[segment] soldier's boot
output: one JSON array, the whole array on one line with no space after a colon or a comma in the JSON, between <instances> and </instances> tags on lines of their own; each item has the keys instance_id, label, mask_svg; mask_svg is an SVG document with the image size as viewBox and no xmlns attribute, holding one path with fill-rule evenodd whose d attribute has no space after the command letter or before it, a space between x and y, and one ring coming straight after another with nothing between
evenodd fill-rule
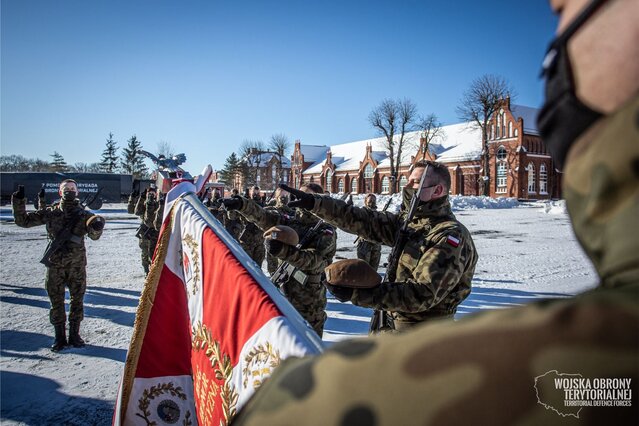
<instances>
[{"instance_id":1,"label":"soldier's boot","mask_svg":"<svg viewBox=\"0 0 639 426\"><path fill-rule=\"evenodd\" d=\"M55 339L53 344L51 347L51 351L57 352L64 348L67 344L65 325L63 322L62 324L58 324L54 325L55 331Z\"/></svg>"},{"instance_id":2,"label":"soldier's boot","mask_svg":"<svg viewBox=\"0 0 639 426\"><path fill-rule=\"evenodd\" d=\"M69 344L77 348L84 347L85 343L83 339L79 336L80 321L74 321L69 323Z\"/></svg>"}]
</instances>

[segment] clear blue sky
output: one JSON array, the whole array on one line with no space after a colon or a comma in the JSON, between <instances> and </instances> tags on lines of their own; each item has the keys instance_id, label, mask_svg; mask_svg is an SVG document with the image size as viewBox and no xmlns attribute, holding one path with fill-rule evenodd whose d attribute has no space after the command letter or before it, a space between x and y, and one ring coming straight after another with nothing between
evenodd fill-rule
<instances>
[{"instance_id":1,"label":"clear blue sky","mask_svg":"<svg viewBox=\"0 0 639 426\"><path fill-rule=\"evenodd\" d=\"M542 85L538 75L545 48L553 35L556 21L546 1L425 1L332 1L269 1L1 0L1 126L0 153L50 160L54 149L63 155L68 164L98 162L110 131L121 148L134 133L148 151L156 151L160 141L187 155L186 169L197 175L207 163L218 169L244 139L268 141L273 133L285 133L291 142L299 138L304 144L336 144L378 136L367 121L368 113L385 98L411 98L423 114L435 113L444 124L459 122L455 109L463 93L473 79L487 73L503 75L517 91L516 103L536 107L542 103Z\"/></svg>"}]
</instances>

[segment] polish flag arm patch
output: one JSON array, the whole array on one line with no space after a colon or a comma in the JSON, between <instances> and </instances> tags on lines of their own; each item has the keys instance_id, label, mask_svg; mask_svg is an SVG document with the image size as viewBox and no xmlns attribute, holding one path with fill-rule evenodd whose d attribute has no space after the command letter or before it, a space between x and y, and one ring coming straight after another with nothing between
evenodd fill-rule
<instances>
[{"instance_id":1,"label":"polish flag arm patch","mask_svg":"<svg viewBox=\"0 0 639 426\"><path fill-rule=\"evenodd\" d=\"M455 237L449 235L448 237L447 235L447 243L452 246L454 247L458 247L460 245L461 241L461 240Z\"/></svg>"}]
</instances>

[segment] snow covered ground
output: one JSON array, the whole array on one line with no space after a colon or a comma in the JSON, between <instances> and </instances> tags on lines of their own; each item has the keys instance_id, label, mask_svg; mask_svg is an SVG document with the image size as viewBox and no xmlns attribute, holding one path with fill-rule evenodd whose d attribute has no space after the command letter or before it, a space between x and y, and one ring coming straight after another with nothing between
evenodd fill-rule
<instances>
[{"instance_id":1,"label":"snow covered ground","mask_svg":"<svg viewBox=\"0 0 639 426\"><path fill-rule=\"evenodd\" d=\"M88 287L85 299L85 320L82 324L82 336L88 342L85 348L52 353L49 349L53 333L48 317L49 302L43 285L45 269L39 261L46 244L45 227L19 228L8 220L11 216L9 206L0 208L0 319L1 406L0 422L5 425L109 425L111 421L113 407L130 337L143 278L139 249L134 235L138 222L134 216L126 214L124 204L106 205L98 212L108 218L104 234L97 242L87 240L88 260L87 275ZM520 203L512 199L493 200L480 197L453 197L452 202L456 215L472 232L479 256L472 293L459 309L458 317L480 310L502 308L550 297L566 297L593 287L596 282L595 271L579 247L572 232L563 202ZM327 344L367 333L370 310L328 299L328 318L323 339ZM354 236L339 231L337 259L355 257ZM378 199L379 208L384 205L386 196ZM361 206L361 196L356 196L354 202ZM390 211L398 208L395 198ZM383 248L382 260L390 249Z\"/></svg>"}]
</instances>

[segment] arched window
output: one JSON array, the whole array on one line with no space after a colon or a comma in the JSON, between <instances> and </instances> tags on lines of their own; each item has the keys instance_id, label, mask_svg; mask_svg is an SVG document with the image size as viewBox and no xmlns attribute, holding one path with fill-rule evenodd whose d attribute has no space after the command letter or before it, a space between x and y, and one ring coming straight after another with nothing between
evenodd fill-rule
<instances>
[{"instance_id":1,"label":"arched window","mask_svg":"<svg viewBox=\"0 0 639 426\"><path fill-rule=\"evenodd\" d=\"M353 178L351 181L351 193L356 194L358 193L357 178Z\"/></svg>"},{"instance_id":2,"label":"arched window","mask_svg":"<svg viewBox=\"0 0 639 426\"><path fill-rule=\"evenodd\" d=\"M369 164L367 164L364 170L364 178L372 178L373 176L373 167Z\"/></svg>"},{"instance_id":3,"label":"arched window","mask_svg":"<svg viewBox=\"0 0 639 426\"><path fill-rule=\"evenodd\" d=\"M506 124L505 119L505 115L502 111L501 114L501 121L502 125L501 130L501 136L502 138L505 137Z\"/></svg>"},{"instance_id":4,"label":"arched window","mask_svg":"<svg viewBox=\"0 0 639 426\"><path fill-rule=\"evenodd\" d=\"M505 160L507 156L507 152L504 146L500 146L497 151L497 160Z\"/></svg>"},{"instance_id":5,"label":"arched window","mask_svg":"<svg viewBox=\"0 0 639 426\"><path fill-rule=\"evenodd\" d=\"M490 141L490 139L494 139L494 128L492 124L489 124L488 130L487 133L487 137Z\"/></svg>"},{"instance_id":6,"label":"arched window","mask_svg":"<svg viewBox=\"0 0 639 426\"><path fill-rule=\"evenodd\" d=\"M342 178L341 177L338 181L338 193L343 193L344 191L344 179Z\"/></svg>"},{"instance_id":7,"label":"arched window","mask_svg":"<svg viewBox=\"0 0 639 426\"><path fill-rule=\"evenodd\" d=\"M381 193L386 194L389 192L389 178L386 176L385 175L382 179L381 184Z\"/></svg>"},{"instance_id":8,"label":"arched window","mask_svg":"<svg viewBox=\"0 0 639 426\"><path fill-rule=\"evenodd\" d=\"M325 190L332 192L332 171L329 169L327 169L326 172L326 181Z\"/></svg>"},{"instance_id":9,"label":"arched window","mask_svg":"<svg viewBox=\"0 0 639 426\"><path fill-rule=\"evenodd\" d=\"M528 174L528 192L530 193L534 193L536 192L535 179L535 171L533 163L529 163L528 168L527 166Z\"/></svg>"},{"instance_id":10,"label":"arched window","mask_svg":"<svg viewBox=\"0 0 639 426\"><path fill-rule=\"evenodd\" d=\"M512 137L513 135L513 125L512 121L508 123L508 137Z\"/></svg>"},{"instance_id":11,"label":"arched window","mask_svg":"<svg viewBox=\"0 0 639 426\"><path fill-rule=\"evenodd\" d=\"M256 183L259 185L261 181L261 174L259 172L259 170L256 176Z\"/></svg>"},{"instance_id":12,"label":"arched window","mask_svg":"<svg viewBox=\"0 0 639 426\"><path fill-rule=\"evenodd\" d=\"M400 177L399 184L399 191L402 191L403 189L407 184L407 177L403 175Z\"/></svg>"},{"instance_id":13,"label":"arched window","mask_svg":"<svg viewBox=\"0 0 639 426\"><path fill-rule=\"evenodd\" d=\"M539 177L540 189L540 194L547 194L547 171L545 163L542 163L540 166Z\"/></svg>"},{"instance_id":14,"label":"arched window","mask_svg":"<svg viewBox=\"0 0 639 426\"><path fill-rule=\"evenodd\" d=\"M517 137L518 137L518 129L515 129L514 132L514 136Z\"/></svg>"},{"instance_id":15,"label":"arched window","mask_svg":"<svg viewBox=\"0 0 639 426\"><path fill-rule=\"evenodd\" d=\"M274 182L275 183L277 179L277 169L275 165L273 163L271 172L272 182Z\"/></svg>"}]
</instances>

